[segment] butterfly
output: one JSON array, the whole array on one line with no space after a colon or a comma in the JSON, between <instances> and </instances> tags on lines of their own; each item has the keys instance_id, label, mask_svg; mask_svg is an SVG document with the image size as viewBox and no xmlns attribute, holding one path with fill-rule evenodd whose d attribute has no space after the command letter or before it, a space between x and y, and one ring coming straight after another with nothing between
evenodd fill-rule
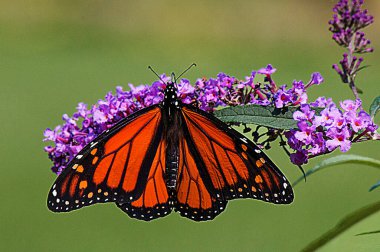
<instances>
[{"instance_id":1,"label":"butterfly","mask_svg":"<svg viewBox=\"0 0 380 252\"><path fill-rule=\"evenodd\" d=\"M213 219L225 210L228 200L240 198L252 198L276 204L290 204L293 200L293 192L289 182L284 175L268 157L252 142L243 135L209 113L203 111L192 105L182 103L177 94L176 77L167 83L164 92L164 98L161 103L142 109L123 119L111 128L102 133L80 151L68 164L66 169L59 175L48 194L47 205L52 212L67 212L98 203L115 202L118 207L133 218L148 221L168 215L173 210L194 221L205 221Z\"/></svg>"}]
</instances>

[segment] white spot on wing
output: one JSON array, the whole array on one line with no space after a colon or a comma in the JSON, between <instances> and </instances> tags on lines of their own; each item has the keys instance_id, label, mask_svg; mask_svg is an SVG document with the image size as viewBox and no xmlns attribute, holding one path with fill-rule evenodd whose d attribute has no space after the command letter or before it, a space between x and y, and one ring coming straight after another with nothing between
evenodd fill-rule
<instances>
[{"instance_id":1,"label":"white spot on wing","mask_svg":"<svg viewBox=\"0 0 380 252\"><path fill-rule=\"evenodd\" d=\"M57 195L57 191L55 190L53 190L52 194L55 198Z\"/></svg>"},{"instance_id":2,"label":"white spot on wing","mask_svg":"<svg viewBox=\"0 0 380 252\"><path fill-rule=\"evenodd\" d=\"M248 143L246 138L240 138L244 143Z\"/></svg>"},{"instance_id":3,"label":"white spot on wing","mask_svg":"<svg viewBox=\"0 0 380 252\"><path fill-rule=\"evenodd\" d=\"M82 155L76 155L78 156L75 158L80 159L84 156Z\"/></svg>"}]
</instances>

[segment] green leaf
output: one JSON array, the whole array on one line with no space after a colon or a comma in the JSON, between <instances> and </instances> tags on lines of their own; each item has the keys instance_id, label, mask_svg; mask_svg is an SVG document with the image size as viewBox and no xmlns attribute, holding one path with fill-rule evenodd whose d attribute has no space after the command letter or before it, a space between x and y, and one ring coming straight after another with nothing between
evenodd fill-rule
<instances>
[{"instance_id":1,"label":"green leaf","mask_svg":"<svg viewBox=\"0 0 380 252\"><path fill-rule=\"evenodd\" d=\"M380 181L377 182L377 183L372 186L371 187L369 190L370 191L372 191L377 188L380 187Z\"/></svg>"},{"instance_id":2,"label":"green leaf","mask_svg":"<svg viewBox=\"0 0 380 252\"><path fill-rule=\"evenodd\" d=\"M374 118L376 115L380 108L380 96L379 96L375 98L372 103L369 110L371 118Z\"/></svg>"},{"instance_id":3,"label":"green leaf","mask_svg":"<svg viewBox=\"0 0 380 252\"><path fill-rule=\"evenodd\" d=\"M347 215L338 222L335 227L334 227L313 241L301 250L304 252L309 251L315 251L328 243L327 247L331 248L327 251L354 251L352 242L358 244L358 240L353 240L354 235L358 235L371 234L377 232L377 231L364 232L358 233L358 228L353 230L352 228L355 224L356 227L361 225L356 225L363 220L380 211L380 202L376 202L359 209ZM363 242L366 243L367 247L378 246L378 240L376 237L372 246L368 244L368 240ZM340 240L343 240L339 244L337 237L340 236ZM345 237L343 237L342 233L349 234ZM372 224L377 222L372 220ZM367 225L365 228L368 228L368 222ZM365 249L360 251L366 251ZM361 226L361 231L363 228ZM350 234L353 232L355 234Z\"/></svg>"},{"instance_id":4,"label":"green leaf","mask_svg":"<svg viewBox=\"0 0 380 252\"><path fill-rule=\"evenodd\" d=\"M305 175L306 177L325 168L336 165L344 164L348 163L352 164L354 163L366 165L374 167L380 169L380 161L372 158L360 156L358 155L353 155L349 154L351 155L340 155L329 158L322 161L315 166L311 169L307 171ZM293 184L293 186L294 186L304 179L303 175L297 179Z\"/></svg>"},{"instance_id":5,"label":"green leaf","mask_svg":"<svg viewBox=\"0 0 380 252\"><path fill-rule=\"evenodd\" d=\"M364 232L357 234L357 236L364 235L375 234L379 234L380 232L380 230L373 230L375 231L370 231Z\"/></svg>"},{"instance_id":6,"label":"green leaf","mask_svg":"<svg viewBox=\"0 0 380 252\"><path fill-rule=\"evenodd\" d=\"M289 107L283 110L276 108L273 106L247 105L243 106L233 106L221 109L214 112L215 116L224 122L228 123L235 122L242 123L253 124L279 129L288 129L297 128L297 122L293 118L293 113L299 108L293 107Z\"/></svg>"},{"instance_id":7,"label":"green leaf","mask_svg":"<svg viewBox=\"0 0 380 252\"><path fill-rule=\"evenodd\" d=\"M361 67L359 67L356 71L355 70L353 74L356 74L360 71L366 68L370 67L370 65L366 65Z\"/></svg>"}]
</instances>

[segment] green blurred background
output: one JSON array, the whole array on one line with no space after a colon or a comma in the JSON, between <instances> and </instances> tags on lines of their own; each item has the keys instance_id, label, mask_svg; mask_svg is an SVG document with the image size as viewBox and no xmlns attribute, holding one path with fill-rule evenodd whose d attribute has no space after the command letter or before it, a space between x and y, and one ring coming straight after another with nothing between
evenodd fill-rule
<instances>
[{"instance_id":1,"label":"green blurred background","mask_svg":"<svg viewBox=\"0 0 380 252\"><path fill-rule=\"evenodd\" d=\"M295 188L295 202L289 206L276 206L253 200L238 200L230 202L226 211L213 221L205 223L191 222L175 213L166 218L147 223L131 219L112 204L98 205L67 214L54 214L46 208L46 195L56 176L49 169L51 164L43 150L43 129L62 123L61 114L72 114L78 102L92 104L118 85L152 83L156 78L146 67L151 64L160 73L180 72L191 63L196 62L198 66L185 75L193 82L201 76L214 77L220 70L241 79L252 71L272 63L278 70L274 76L278 84L291 83L294 79L308 81L312 72L319 71L325 78L325 84L309 89L311 100L321 95L333 97L336 101L353 97L348 88L341 84L339 78L331 69L331 65L339 60L342 50L330 38L327 22L330 18L334 1L325 0L321 1L241 1L202 1L146 0L142 1L92 0L81 1L35 0L1 0L0 5L0 107L2 117L0 125L0 179L0 251L232 251L298 251L312 240L333 226L345 214L379 199L380 190L369 193L368 188L380 178L380 172L367 166L345 165L321 172ZM365 63L372 65L357 78L358 86L366 92L362 95L365 109L379 93L380 66L378 52L366 56ZM292 182L302 173L293 165L279 148L275 147L268 153ZM379 145L374 143L355 144L350 153L379 158ZM380 26L378 22L365 31L376 49L380 49ZM380 213L364 226L362 232L378 230L380 226ZM358 238L353 234L349 240L356 245L370 241L380 242L379 235ZM368 0L366 6L374 16L380 18L380 1ZM325 157L311 161L306 170ZM374 249L371 245L366 251Z\"/></svg>"}]
</instances>

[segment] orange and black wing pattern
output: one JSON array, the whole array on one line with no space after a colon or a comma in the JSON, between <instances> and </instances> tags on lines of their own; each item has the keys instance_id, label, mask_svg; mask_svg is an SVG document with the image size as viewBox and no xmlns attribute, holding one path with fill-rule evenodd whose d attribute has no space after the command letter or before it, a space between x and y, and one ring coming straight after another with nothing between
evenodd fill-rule
<instances>
[{"instance_id":1,"label":"orange and black wing pattern","mask_svg":"<svg viewBox=\"0 0 380 252\"><path fill-rule=\"evenodd\" d=\"M206 187L203 177L200 173L199 166L194 156L190 150L193 147L187 138L183 138L180 143L179 152L178 181L176 191L176 199L175 210L179 212L183 216L196 221L204 221L211 220L225 209L227 201L223 200L219 200L212 196L208 189Z\"/></svg>"},{"instance_id":2,"label":"orange and black wing pattern","mask_svg":"<svg viewBox=\"0 0 380 252\"><path fill-rule=\"evenodd\" d=\"M49 192L47 202L48 208L55 212L66 212L97 203L113 202L132 218L148 221L168 215L173 209L183 216L196 221L204 221L211 220L225 210L228 200L239 198L253 198L276 204L290 204L293 200L293 191L287 179L271 160L253 143L241 134L210 114L189 105L184 104L178 99L175 86L172 82L167 84L164 93L164 99L160 104L151 106L132 114L98 136L74 157L56 180Z\"/></svg>"},{"instance_id":3,"label":"orange and black wing pattern","mask_svg":"<svg viewBox=\"0 0 380 252\"><path fill-rule=\"evenodd\" d=\"M169 195L164 177L165 172L166 145L164 140L162 140L159 145L155 156L153 160L147 181L144 191L138 199L132 202L116 202L117 206L129 215L130 217L148 221L161 217L168 215L171 211L171 207L169 202Z\"/></svg>"},{"instance_id":4,"label":"orange and black wing pattern","mask_svg":"<svg viewBox=\"0 0 380 252\"><path fill-rule=\"evenodd\" d=\"M48 208L55 212L66 212L96 203L113 202L131 202L136 201L137 206L140 206L139 199L147 194L151 194L152 179L158 194L157 202L162 206L168 201L167 193L162 176L162 165L157 163L163 153L162 129L163 131L162 109L157 105L141 110L124 119L110 129L101 134L74 157L57 179L50 190L48 196Z\"/></svg>"},{"instance_id":5,"label":"orange and black wing pattern","mask_svg":"<svg viewBox=\"0 0 380 252\"><path fill-rule=\"evenodd\" d=\"M293 200L293 191L287 179L271 160L255 145L248 139L213 116L200 110L184 104L182 110L184 138L181 145L182 150L180 159L179 176L177 195L179 206L177 210L184 216L198 220L211 219L223 211L227 200L238 198L253 198L277 204L290 204Z\"/></svg>"}]
</instances>

